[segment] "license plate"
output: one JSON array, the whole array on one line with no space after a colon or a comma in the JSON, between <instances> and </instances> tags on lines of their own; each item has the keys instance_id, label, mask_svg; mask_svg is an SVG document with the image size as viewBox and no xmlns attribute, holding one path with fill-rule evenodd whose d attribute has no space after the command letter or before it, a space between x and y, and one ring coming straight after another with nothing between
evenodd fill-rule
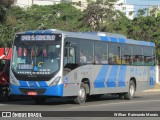
<instances>
[{"instance_id":1,"label":"license plate","mask_svg":"<svg viewBox=\"0 0 160 120\"><path fill-rule=\"evenodd\" d=\"M28 92L28 95L33 96L37 95L37 92Z\"/></svg>"}]
</instances>

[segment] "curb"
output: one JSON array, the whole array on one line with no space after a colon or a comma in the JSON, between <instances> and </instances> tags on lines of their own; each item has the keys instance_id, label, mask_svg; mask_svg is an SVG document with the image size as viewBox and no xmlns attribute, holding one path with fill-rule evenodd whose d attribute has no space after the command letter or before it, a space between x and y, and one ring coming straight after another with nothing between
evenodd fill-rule
<instances>
[{"instance_id":1,"label":"curb","mask_svg":"<svg viewBox=\"0 0 160 120\"><path fill-rule=\"evenodd\" d=\"M160 92L160 89L148 89L150 90L145 90L141 92Z\"/></svg>"}]
</instances>

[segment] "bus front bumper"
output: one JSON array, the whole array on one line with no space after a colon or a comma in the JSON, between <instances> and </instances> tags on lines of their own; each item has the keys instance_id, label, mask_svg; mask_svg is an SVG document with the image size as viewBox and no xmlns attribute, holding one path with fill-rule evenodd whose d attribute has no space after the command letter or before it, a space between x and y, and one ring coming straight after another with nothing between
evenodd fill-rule
<instances>
[{"instance_id":1,"label":"bus front bumper","mask_svg":"<svg viewBox=\"0 0 160 120\"><path fill-rule=\"evenodd\" d=\"M63 84L56 85L56 86L40 87L24 87L18 86L11 84L10 87L10 91L11 95L32 95L32 94L28 94L31 93L36 93L34 94L33 95L36 96L58 96L62 97L63 95Z\"/></svg>"}]
</instances>

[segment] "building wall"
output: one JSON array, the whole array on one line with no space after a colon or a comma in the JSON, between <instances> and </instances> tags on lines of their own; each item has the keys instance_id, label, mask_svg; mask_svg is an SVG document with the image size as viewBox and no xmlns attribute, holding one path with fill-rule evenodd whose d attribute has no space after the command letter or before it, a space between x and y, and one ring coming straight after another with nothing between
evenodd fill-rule
<instances>
[{"instance_id":1,"label":"building wall","mask_svg":"<svg viewBox=\"0 0 160 120\"><path fill-rule=\"evenodd\" d=\"M72 0L70 1L77 4L73 5L78 9L80 9L82 11L86 9L88 5L87 1L85 0Z\"/></svg>"},{"instance_id":2,"label":"building wall","mask_svg":"<svg viewBox=\"0 0 160 120\"><path fill-rule=\"evenodd\" d=\"M19 6L22 7L27 7L31 5L32 4L32 0L15 0L14 4Z\"/></svg>"},{"instance_id":3,"label":"building wall","mask_svg":"<svg viewBox=\"0 0 160 120\"><path fill-rule=\"evenodd\" d=\"M157 17L160 13L160 5L153 5L149 7L148 10L148 16L153 16ZM153 11L153 12L152 13L152 11Z\"/></svg>"},{"instance_id":4,"label":"building wall","mask_svg":"<svg viewBox=\"0 0 160 120\"><path fill-rule=\"evenodd\" d=\"M17 5L21 7L28 7L32 5L32 4L43 5L53 5L61 2L61 0L15 0L15 5Z\"/></svg>"},{"instance_id":5,"label":"building wall","mask_svg":"<svg viewBox=\"0 0 160 120\"><path fill-rule=\"evenodd\" d=\"M135 10L134 5L130 5L126 4L126 0L120 0L116 2L114 6L116 10L118 10L124 13L126 17L132 20L133 19L135 15L134 14L134 8Z\"/></svg>"},{"instance_id":6,"label":"building wall","mask_svg":"<svg viewBox=\"0 0 160 120\"><path fill-rule=\"evenodd\" d=\"M134 11L134 5L123 5L122 10L121 11L125 13L125 16L132 20L134 17L135 16Z\"/></svg>"},{"instance_id":7,"label":"building wall","mask_svg":"<svg viewBox=\"0 0 160 120\"><path fill-rule=\"evenodd\" d=\"M77 3L74 5L76 8L81 10L82 11L87 8L88 2L87 4L87 0L15 0L15 5L17 5L21 7L28 7L32 5L32 4L43 5L52 5L60 3L64 1L73 2ZM126 0L117 0L119 1L115 2L115 6L114 4L115 9L122 11L129 19L133 19L134 17L134 5L128 5L126 4ZM93 0L91 1L95 1L97 0ZM130 13L133 12L133 14Z\"/></svg>"},{"instance_id":8,"label":"building wall","mask_svg":"<svg viewBox=\"0 0 160 120\"><path fill-rule=\"evenodd\" d=\"M33 0L33 4L42 5L52 5L57 4L61 2L61 0Z\"/></svg>"}]
</instances>

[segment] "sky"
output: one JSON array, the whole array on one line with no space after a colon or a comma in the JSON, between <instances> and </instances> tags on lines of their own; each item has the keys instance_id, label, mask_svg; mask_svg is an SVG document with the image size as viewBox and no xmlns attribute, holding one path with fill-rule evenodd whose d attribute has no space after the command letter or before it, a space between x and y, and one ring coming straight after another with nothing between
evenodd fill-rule
<instances>
[{"instance_id":1,"label":"sky","mask_svg":"<svg viewBox=\"0 0 160 120\"><path fill-rule=\"evenodd\" d=\"M127 0L127 2L126 0L127 4L131 4L135 5L135 11L138 11L138 9L143 9L149 7L151 5L160 5L160 0Z\"/></svg>"},{"instance_id":2,"label":"sky","mask_svg":"<svg viewBox=\"0 0 160 120\"><path fill-rule=\"evenodd\" d=\"M160 0L127 0L128 5L129 4L133 4L144 5L160 5Z\"/></svg>"}]
</instances>

